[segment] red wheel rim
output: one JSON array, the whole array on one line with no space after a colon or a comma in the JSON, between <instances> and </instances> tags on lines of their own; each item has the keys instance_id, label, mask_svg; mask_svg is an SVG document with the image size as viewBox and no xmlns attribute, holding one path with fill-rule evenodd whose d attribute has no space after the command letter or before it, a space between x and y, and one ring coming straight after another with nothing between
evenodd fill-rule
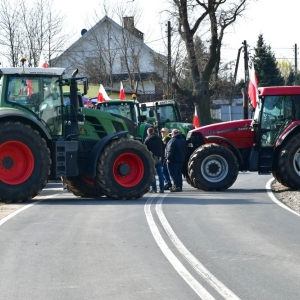
<instances>
[{"instance_id":1,"label":"red wheel rim","mask_svg":"<svg viewBox=\"0 0 300 300\"><path fill-rule=\"evenodd\" d=\"M124 187L133 187L137 185L142 180L144 173L144 166L142 161L140 157L132 153L125 153L121 155L116 159L116 160L113 167L113 173L114 177L118 184L119 184ZM125 167L130 169L129 170L128 174L124 175L123 176L120 172L120 167L122 167L123 166L127 166Z\"/></svg>"},{"instance_id":2,"label":"red wheel rim","mask_svg":"<svg viewBox=\"0 0 300 300\"><path fill-rule=\"evenodd\" d=\"M92 178L90 178L84 175L81 175L81 176L85 183L87 183L89 185L94 186L94 179Z\"/></svg>"},{"instance_id":3,"label":"red wheel rim","mask_svg":"<svg viewBox=\"0 0 300 300\"><path fill-rule=\"evenodd\" d=\"M20 184L26 181L31 175L33 171L34 167L34 157L32 151L24 143L17 141L11 141L3 143L0 147L0 180L6 184L15 185Z\"/></svg>"}]
</instances>

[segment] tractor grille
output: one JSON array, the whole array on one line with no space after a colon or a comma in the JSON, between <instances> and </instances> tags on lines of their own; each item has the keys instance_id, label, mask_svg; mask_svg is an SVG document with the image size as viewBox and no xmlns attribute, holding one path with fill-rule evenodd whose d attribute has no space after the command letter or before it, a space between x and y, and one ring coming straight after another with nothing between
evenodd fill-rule
<instances>
[{"instance_id":1,"label":"tractor grille","mask_svg":"<svg viewBox=\"0 0 300 300\"><path fill-rule=\"evenodd\" d=\"M92 116L85 116L85 119L94 127L94 131L98 134L99 138L103 138L108 135L104 128L100 121L96 118Z\"/></svg>"},{"instance_id":2,"label":"tractor grille","mask_svg":"<svg viewBox=\"0 0 300 300\"><path fill-rule=\"evenodd\" d=\"M112 123L114 127L116 132L118 132L126 130L126 128L125 130L121 123L116 121L112 121ZM135 135L134 133L133 135Z\"/></svg>"},{"instance_id":3,"label":"tractor grille","mask_svg":"<svg viewBox=\"0 0 300 300\"><path fill-rule=\"evenodd\" d=\"M79 141L80 145L80 149L86 151L91 149L95 146L98 141L90 140L81 140Z\"/></svg>"}]
</instances>

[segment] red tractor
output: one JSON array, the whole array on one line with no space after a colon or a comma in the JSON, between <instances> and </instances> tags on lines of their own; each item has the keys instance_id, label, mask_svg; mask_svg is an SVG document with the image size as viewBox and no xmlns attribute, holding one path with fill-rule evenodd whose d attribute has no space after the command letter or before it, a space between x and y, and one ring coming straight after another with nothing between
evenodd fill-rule
<instances>
[{"instance_id":1,"label":"red tractor","mask_svg":"<svg viewBox=\"0 0 300 300\"><path fill-rule=\"evenodd\" d=\"M187 136L188 155L183 170L183 174L189 184L196 188L208 191L219 191L227 189L236 181L239 171L256 171L260 174L271 174L282 184L293 189L300 189L300 86L278 86L276 87L262 87L258 89L259 100L253 113L253 118L226 122L200 127L189 132ZM244 115L248 117L248 95L243 91L244 101Z\"/></svg>"}]
</instances>

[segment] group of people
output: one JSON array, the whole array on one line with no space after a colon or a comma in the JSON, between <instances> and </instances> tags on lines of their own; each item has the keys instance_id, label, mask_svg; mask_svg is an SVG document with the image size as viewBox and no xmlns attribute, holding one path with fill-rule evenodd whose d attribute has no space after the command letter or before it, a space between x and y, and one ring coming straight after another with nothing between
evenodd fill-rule
<instances>
[{"instance_id":1,"label":"group of people","mask_svg":"<svg viewBox=\"0 0 300 300\"><path fill-rule=\"evenodd\" d=\"M152 152L155 163L156 173L158 177L159 181L159 193L164 193L164 190L170 190L170 192L181 192L183 183L181 170L183 163L185 159L186 147L186 140L178 129L173 129L170 135L167 128L162 128L160 132L161 132L162 137L159 137L155 132L154 128L150 127L147 131L147 136L144 142L148 149L148 150ZM155 177L150 192L153 193L157 193L157 186L156 179Z\"/></svg>"}]
</instances>

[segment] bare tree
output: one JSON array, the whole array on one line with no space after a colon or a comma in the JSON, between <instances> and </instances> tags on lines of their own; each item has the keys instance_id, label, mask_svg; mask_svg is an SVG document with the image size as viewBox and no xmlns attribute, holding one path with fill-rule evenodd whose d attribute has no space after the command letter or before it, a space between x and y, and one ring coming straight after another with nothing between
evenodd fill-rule
<instances>
[{"instance_id":1,"label":"bare tree","mask_svg":"<svg viewBox=\"0 0 300 300\"><path fill-rule=\"evenodd\" d=\"M2 0L0 3L0 43L1 47L0 50L0 54L3 55L10 65L14 67L17 66L21 57L22 53L21 43L22 39L21 21L19 16L20 14L20 7L17 2L16 5L9 0Z\"/></svg>"},{"instance_id":2,"label":"bare tree","mask_svg":"<svg viewBox=\"0 0 300 300\"><path fill-rule=\"evenodd\" d=\"M245 11L247 4L250 0L208 0L204 1L198 0L171 0L174 5L175 11L170 11L171 15L176 18L178 26L177 30L185 44L189 70L190 68L192 83L192 89L188 91L181 88L177 81L173 82L173 87L180 93L185 94L189 93L192 100L198 108L198 114L201 120L201 125L211 124L210 109L210 101L211 93L214 88L213 85L217 82L221 58L221 52L222 42L226 28L235 22L238 16L242 16L243 11ZM197 59L197 54L196 49L195 38L199 30L201 24L202 28L209 26L210 32L207 60L201 69Z\"/></svg>"},{"instance_id":3,"label":"bare tree","mask_svg":"<svg viewBox=\"0 0 300 300\"><path fill-rule=\"evenodd\" d=\"M50 63L52 57L56 55L66 47L69 37L63 33L64 23L64 16L53 8L53 0L37 0L30 5L27 0L2 0L0 4L0 23L1 27L0 32L1 33L0 44L4 47L1 47L1 54L5 56L12 66L17 66L22 53L27 59L28 66L37 66L42 50Z\"/></svg>"}]
</instances>

